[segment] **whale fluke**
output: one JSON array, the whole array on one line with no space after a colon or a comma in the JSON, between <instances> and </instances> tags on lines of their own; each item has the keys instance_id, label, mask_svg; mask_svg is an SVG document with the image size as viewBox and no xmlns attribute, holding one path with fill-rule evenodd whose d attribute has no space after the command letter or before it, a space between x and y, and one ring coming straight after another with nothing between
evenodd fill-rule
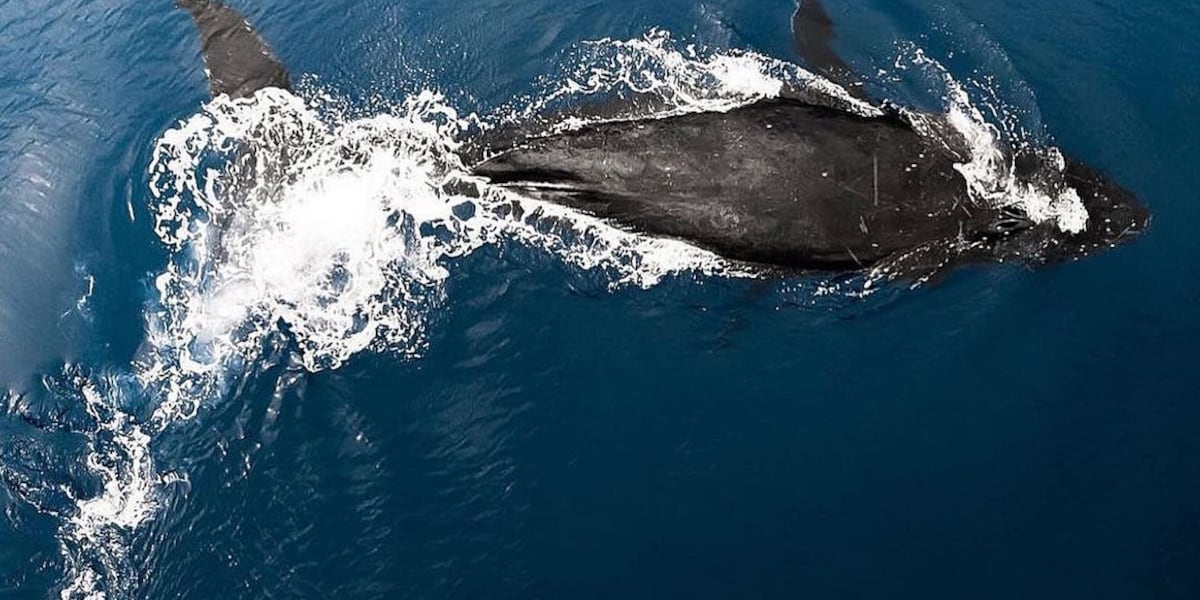
<instances>
[{"instance_id":1,"label":"whale fluke","mask_svg":"<svg viewBox=\"0 0 1200 600\"><path fill-rule=\"evenodd\" d=\"M250 96L262 89L270 87L290 89L288 73L263 39L259 36L241 13L215 0L176 0L176 6L189 12L194 20L199 32L203 55L213 97L224 94L236 99Z\"/></svg>"}]
</instances>

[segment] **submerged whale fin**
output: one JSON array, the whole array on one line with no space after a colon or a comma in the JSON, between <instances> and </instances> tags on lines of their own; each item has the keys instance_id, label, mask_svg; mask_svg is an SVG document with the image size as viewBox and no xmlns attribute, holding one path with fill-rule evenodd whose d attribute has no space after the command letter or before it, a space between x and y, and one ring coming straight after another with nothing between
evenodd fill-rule
<instances>
[{"instance_id":1,"label":"submerged whale fin","mask_svg":"<svg viewBox=\"0 0 1200 600\"><path fill-rule=\"evenodd\" d=\"M190 13L198 29L211 92L214 97L225 94L233 98L247 97L264 88L273 87L290 90L290 85L287 71L275 57L266 43L255 31L242 14L216 0L176 0L176 5Z\"/></svg>"},{"instance_id":2,"label":"submerged whale fin","mask_svg":"<svg viewBox=\"0 0 1200 600\"><path fill-rule=\"evenodd\" d=\"M820 0L802 0L793 17L794 46L797 53L803 60L808 68L843 87L853 96L861 100L871 101L865 92L861 81L854 72L832 49L831 43L834 38L833 23Z\"/></svg>"}]
</instances>

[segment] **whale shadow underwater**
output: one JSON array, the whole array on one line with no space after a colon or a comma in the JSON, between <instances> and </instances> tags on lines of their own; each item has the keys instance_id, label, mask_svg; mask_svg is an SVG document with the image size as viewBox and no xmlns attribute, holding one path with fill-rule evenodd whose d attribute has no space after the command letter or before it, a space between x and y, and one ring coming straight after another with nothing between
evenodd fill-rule
<instances>
[{"instance_id":1,"label":"whale shadow underwater","mask_svg":"<svg viewBox=\"0 0 1200 600\"><path fill-rule=\"evenodd\" d=\"M638 233L682 240L731 260L787 271L853 272L870 270L892 279L927 281L961 265L1006 262L1036 266L1076 260L1134 239L1148 228L1151 214L1133 195L1097 170L1067 156L1049 170L1028 155L1011 155L1018 177L1052 179L1051 184L1074 194L1086 212L1068 224L1027 214L1020 205L973 199L967 179L956 166L964 161L964 152L938 133L942 117L872 103L873 114L864 115L833 103L783 96L723 111L592 123L568 132L507 136L503 145L484 149L489 157L471 166L472 173L517 194L569 207ZM288 72L241 14L215 0L177 0L197 23L212 96L248 97L265 87L289 88ZM871 104L852 70L831 50L832 22L818 0L806 0L792 19L797 51L808 68Z\"/></svg>"}]
</instances>

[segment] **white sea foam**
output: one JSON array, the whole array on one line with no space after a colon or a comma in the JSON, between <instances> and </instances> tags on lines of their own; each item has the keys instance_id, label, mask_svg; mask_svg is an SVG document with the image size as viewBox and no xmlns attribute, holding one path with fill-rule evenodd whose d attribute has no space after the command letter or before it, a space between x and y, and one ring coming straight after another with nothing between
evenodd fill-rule
<instances>
[{"instance_id":1,"label":"white sea foam","mask_svg":"<svg viewBox=\"0 0 1200 600\"><path fill-rule=\"evenodd\" d=\"M787 94L797 94L809 100L831 104L864 115L879 115L878 108L853 97L843 88L797 65L748 50L716 50L679 42L666 31L655 29L641 37L628 40L604 39L584 42L573 49L564 70L546 78L535 96L523 98L500 117L502 121L525 123L562 108L568 109L590 100L611 98L640 99L642 103L631 103L611 118L663 117L692 112L723 112L761 100ZM568 118L557 124L561 128L578 128L597 119Z\"/></svg>"},{"instance_id":2,"label":"white sea foam","mask_svg":"<svg viewBox=\"0 0 1200 600\"><path fill-rule=\"evenodd\" d=\"M88 437L86 463L89 470L99 478L102 485L99 495L77 500L75 513L64 523L59 541L68 574L68 582L59 595L65 599L82 598L98 600L114 595L126 595L130 586L127 558L129 535L153 515L157 505L154 498L159 479L154 469L150 453L151 433L120 409L121 387L115 378L92 379L69 367L66 374L78 389L85 409L95 428Z\"/></svg>"}]
</instances>

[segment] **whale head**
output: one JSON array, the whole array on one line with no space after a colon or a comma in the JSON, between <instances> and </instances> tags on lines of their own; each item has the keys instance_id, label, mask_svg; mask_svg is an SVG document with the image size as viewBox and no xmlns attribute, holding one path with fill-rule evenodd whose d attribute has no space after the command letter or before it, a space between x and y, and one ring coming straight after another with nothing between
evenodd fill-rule
<instances>
[{"instance_id":1,"label":"whale head","mask_svg":"<svg viewBox=\"0 0 1200 600\"><path fill-rule=\"evenodd\" d=\"M1050 252L1048 262L1076 259L1132 241L1147 230L1151 221L1151 213L1133 194L1097 170L1078 161L1068 160L1064 174L1067 184L1076 190L1089 214L1087 226L1083 231L1063 238L1057 252Z\"/></svg>"},{"instance_id":2,"label":"whale head","mask_svg":"<svg viewBox=\"0 0 1200 600\"><path fill-rule=\"evenodd\" d=\"M1020 262L1028 264L1042 265L1073 261L1131 242L1147 230L1151 220L1151 213L1133 194L1099 171L1068 157L1062 175L1063 183L1075 191L1087 212L1086 225L1073 231L1062 228L1052 219L1037 223L1015 207L1002 209L978 235L977 241L985 242L989 259L998 262Z\"/></svg>"}]
</instances>

